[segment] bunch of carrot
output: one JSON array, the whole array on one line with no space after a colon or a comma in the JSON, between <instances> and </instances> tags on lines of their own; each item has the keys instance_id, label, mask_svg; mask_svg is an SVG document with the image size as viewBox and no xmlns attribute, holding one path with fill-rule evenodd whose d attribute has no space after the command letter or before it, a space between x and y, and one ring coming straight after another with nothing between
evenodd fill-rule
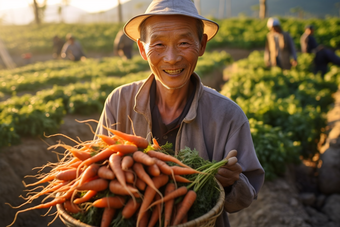
<instances>
[{"instance_id":1,"label":"bunch of carrot","mask_svg":"<svg viewBox=\"0 0 340 227\"><path fill-rule=\"evenodd\" d=\"M184 176L196 174L201 175L202 173L184 164L175 157L161 152L162 148L158 144L156 140L151 144L144 138L130 134L126 134L116 130L108 129L114 136L97 135L97 140L79 143L75 146L70 146L63 144L58 144L50 147L50 149L61 147L65 149L64 157L57 163L51 163L47 165L52 168L50 172L38 176L39 180L34 183L25 186L29 187L47 183L45 187L39 186L31 190L27 195L26 202L16 208L23 206L42 196L45 196L41 204L17 212L13 221L9 226L13 225L19 213L36 209L51 208L61 203L65 210L72 215L85 215L88 210L94 207L101 210L102 214L99 226L117 226L125 219L135 219L135 226L164 226L177 225L188 220L188 212L197 197L197 191L190 189L194 184ZM42 191L35 191L42 187ZM44 202L49 199L49 202Z\"/></svg>"}]
</instances>

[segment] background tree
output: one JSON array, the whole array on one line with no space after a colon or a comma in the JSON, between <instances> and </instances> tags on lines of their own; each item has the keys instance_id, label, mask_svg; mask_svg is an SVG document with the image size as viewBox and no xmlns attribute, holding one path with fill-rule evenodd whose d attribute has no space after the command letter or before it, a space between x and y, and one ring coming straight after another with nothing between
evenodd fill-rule
<instances>
[{"instance_id":1,"label":"background tree","mask_svg":"<svg viewBox=\"0 0 340 227\"><path fill-rule=\"evenodd\" d=\"M302 19L303 18L305 14L304 10L300 7L293 7L295 8L291 8L290 11L290 12L294 14L296 13L298 18Z\"/></svg>"},{"instance_id":2,"label":"background tree","mask_svg":"<svg viewBox=\"0 0 340 227\"><path fill-rule=\"evenodd\" d=\"M65 7L69 5L70 1L71 0L62 0L60 3L59 7L58 8L58 13L60 20L60 22L64 22L64 21L63 17L62 12L64 8Z\"/></svg>"},{"instance_id":3,"label":"background tree","mask_svg":"<svg viewBox=\"0 0 340 227\"><path fill-rule=\"evenodd\" d=\"M259 15L259 11L260 7L259 4L258 4L251 6L251 9L253 12L254 17L258 17Z\"/></svg>"},{"instance_id":4,"label":"background tree","mask_svg":"<svg viewBox=\"0 0 340 227\"><path fill-rule=\"evenodd\" d=\"M118 22L121 23L123 22L122 13L122 8L120 0L118 0L118 8L117 6L118 12Z\"/></svg>"},{"instance_id":5,"label":"background tree","mask_svg":"<svg viewBox=\"0 0 340 227\"><path fill-rule=\"evenodd\" d=\"M259 17L262 19L266 18L267 9L266 4L266 0L259 0Z\"/></svg>"},{"instance_id":6,"label":"background tree","mask_svg":"<svg viewBox=\"0 0 340 227\"><path fill-rule=\"evenodd\" d=\"M33 7L35 22L36 24L40 25L44 18L44 13L46 9L47 1L48 0L44 0L41 4L38 4L36 0L33 0L33 4L30 5Z\"/></svg>"}]
</instances>

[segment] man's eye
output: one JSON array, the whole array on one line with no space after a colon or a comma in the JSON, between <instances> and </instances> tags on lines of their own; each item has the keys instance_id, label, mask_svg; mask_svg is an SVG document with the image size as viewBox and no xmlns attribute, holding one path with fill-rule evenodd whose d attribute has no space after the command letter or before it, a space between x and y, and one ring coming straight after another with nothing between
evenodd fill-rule
<instances>
[{"instance_id":1,"label":"man's eye","mask_svg":"<svg viewBox=\"0 0 340 227\"><path fill-rule=\"evenodd\" d=\"M186 42L181 42L180 45L188 45L190 43Z\"/></svg>"}]
</instances>

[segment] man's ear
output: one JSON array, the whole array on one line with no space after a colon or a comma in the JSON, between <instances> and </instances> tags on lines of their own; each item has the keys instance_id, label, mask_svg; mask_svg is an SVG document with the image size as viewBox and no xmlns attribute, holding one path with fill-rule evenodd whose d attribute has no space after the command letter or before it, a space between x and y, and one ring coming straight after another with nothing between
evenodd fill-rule
<instances>
[{"instance_id":1,"label":"man's ear","mask_svg":"<svg viewBox=\"0 0 340 227\"><path fill-rule=\"evenodd\" d=\"M147 56L145 50L144 43L139 39L137 39L137 43L139 50L140 54L144 60L147 60Z\"/></svg>"},{"instance_id":2,"label":"man's ear","mask_svg":"<svg viewBox=\"0 0 340 227\"><path fill-rule=\"evenodd\" d=\"M206 48L207 40L208 38L206 34L203 34L200 48L199 55L200 56L202 56L204 53Z\"/></svg>"}]
</instances>

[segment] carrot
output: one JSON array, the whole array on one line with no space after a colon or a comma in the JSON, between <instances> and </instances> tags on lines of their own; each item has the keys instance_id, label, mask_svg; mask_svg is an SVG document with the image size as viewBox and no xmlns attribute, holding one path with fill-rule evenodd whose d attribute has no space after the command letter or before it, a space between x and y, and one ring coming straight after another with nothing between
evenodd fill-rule
<instances>
[{"instance_id":1,"label":"carrot","mask_svg":"<svg viewBox=\"0 0 340 227\"><path fill-rule=\"evenodd\" d=\"M110 137L106 135L97 135L97 137L98 137L104 142L108 145L112 145L117 143L117 139Z\"/></svg>"},{"instance_id":2,"label":"carrot","mask_svg":"<svg viewBox=\"0 0 340 227\"><path fill-rule=\"evenodd\" d=\"M65 170L58 173L55 178L59 180L63 180L66 181L76 179L77 175L77 170L76 168L72 168L72 169Z\"/></svg>"},{"instance_id":3,"label":"carrot","mask_svg":"<svg viewBox=\"0 0 340 227\"><path fill-rule=\"evenodd\" d=\"M133 171L126 171L124 172L125 174L126 182L129 183L133 184L135 181L135 173L134 175Z\"/></svg>"},{"instance_id":4,"label":"carrot","mask_svg":"<svg viewBox=\"0 0 340 227\"><path fill-rule=\"evenodd\" d=\"M155 160L148 155L144 153L141 151L137 151L133 153L133 158L135 162L138 162L148 166L155 164Z\"/></svg>"},{"instance_id":5,"label":"carrot","mask_svg":"<svg viewBox=\"0 0 340 227\"><path fill-rule=\"evenodd\" d=\"M71 200L66 200L63 204L65 210L71 213L75 214L80 212L82 210L78 207L79 206L75 204L70 201Z\"/></svg>"},{"instance_id":6,"label":"carrot","mask_svg":"<svg viewBox=\"0 0 340 227\"><path fill-rule=\"evenodd\" d=\"M153 182L153 181L150 176L146 173L142 164L137 162L135 164L134 162L133 169L134 171L140 179L144 181L147 185L151 187L157 191L158 191Z\"/></svg>"},{"instance_id":7,"label":"carrot","mask_svg":"<svg viewBox=\"0 0 340 227\"><path fill-rule=\"evenodd\" d=\"M198 173L202 173L196 170L191 168L187 168L176 166L171 166L172 169L174 174L177 175L186 175Z\"/></svg>"},{"instance_id":8,"label":"carrot","mask_svg":"<svg viewBox=\"0 0 340 227\"><path fill-rule=\"evenodd\" d=\"M120 131L108 128L106 129L108 130L115 135L136 145L137 147L142 148L144 149L148 147L149 143L148 142L145 138L138 136L133 135L121 132Z\"/></svg>"},{"instance_id":9,"label":"carrot","mask_svg":"<svg viewBox=\"0 0 340 227\"><path fill-rule=\"evenodd\" d=\"M177 225L181 223L182 220L188 212L191 207L196 199L197 195L195 191L191 190L190 189L183 199L182 204L179 208L177 212L176 216L174 220L173 225Z\"/></svg>"},{"instance_id":10,"label":"carrot","mask_svg":"<svg viewBox=\"0 0 340 227\"><path fill-rule=\"evenodd\" d=\"M126 181L125 174L121 167L121 156L120 156L117 154L112 154L109 159L109 163L110 167L113 171L118 181L126 191L129 191L129 189L127 186ZM132 192L128 193L133 197L133 196Z\"/></svg>"},{"instance_id":11,"label":"carrot","mask_svg":"<svg viewBox=\"0 0 340 227\"><path fill-rule=\"evenodd\" d=\"M174 200L169 200L165 202L164 207L164 227L166 227L170 225L171 217L172 215L172 211L174 206ZM173 191L175 190L175 184L173 183L168 183L166 187L164 193L165 198L167 196Z\"/></svg>"},{"instance_id":12,"label":"carrot","mask_svg":"<svg viewBox=\"0 0 340 227\"><path fill-rule=\"evenodd\" d=\"M120 195L130 195L130 193L133 193L138 196L135 197L141 197L138 194L138 190L135 188L129 185L126 185L126 188L122 187L121 183L117 180L116 179L111 181L110 180L109 187L110 191L115 194Z\"/></svg>"},{"instance_id":13,"label":"carrot","mask_svg":"<svg viewBox=\"0 0 340 227\"><path fill-rule=\"evenodd\" d=\"M98 192L98 191L102 191L106 189L107 189L109 184L107 180L99 178L85 183L75 188L78 190L94 190Z\"/></svg>"},{"instance_id":14,"label":"carrot","mask_svg":"<svg viewBox=\"0 0 340 227\"><path fill-rule=\"evenodd\" d=\"M59 173L57 172L53 173L46 174L48 175L42 179L38 181L27 185L23 182L25 186L25 187L29 187L44 183L54 180L56 176Z\"/></svg>"},{"instance_id":15,"label":"carrot","mask_svg":"<svg viewBox=\"0 0 340 227\"><path fill-rule=\"evenodd\" d=\"M167 175L173 175L173 171L171 167L163 161L160 160L156 158L154 158L156 164L159 168L161 172Z\"/></svg>"},{"instance_id":16,"label":"carrot","mask_svg":"<svg viewBox=\"0 0 340 227\"><path fill-rule=\"evenodd\" d=\"M157 150L161 150L162 148L161 147L155 138L152 139L153 143L152 148Z\"/></svg>"},{"instance_id":17,"label":"carrot","mask_svg":"<svg viewBox=\"0 0 340 227\"><path fill-rule=\"evenodd\" d=\"M101 178L109 180L111 180L115 179L115 176L112 170L109 168L105 166L101 166L98 170L98 171L97 175Z\"/></svg>"},{"instance_id":18,"label":"carrot","mask_svg":"<svg viewBox=\"0 0 340 227\"><path fill-rule=\"evenodd\" d=\"M137 177L135 184L135 185L140 191L144 191L146 187L146 183L144 181Z\"/></svg>"},{"instance_id":19,"label":"carrot","mask_svg":"<svg viewBox=\"0 0 340 227\"><path fill-rule=\"evenodd\" d=\"M185 183L190 183L193 181L191 181L186 178L179 175L174 175L173 178L176 182Z\"/></svg>"},{"instance_id":20,"label":"carrot","mask_svg":"<svg viewBox=\"0 0 340 227\"><path fill-rule=\"evenodd\" d=\"M172 162L184 167L190 168L192 168L186 165L176 158L172 156L161 152L150 150L146 153L151 157L152 157L156 158L165 162Z\"/></svg>"},{"instance_id":21,"label":"carrot","mask_svg":"<svg viewBox=\"0 0 340 227\"><path fill-rule=\"evenodd\" d=\"M65 198L60 197L56 197L51 201L46 203L40 204L36 206L32 207L22 210L18 211L15 215L13 222L10 224L6 226L9 227L13 225L17 218L17 215L20 213L32 210L38 209L42 209L49 208L58 204L60 204L64 202L65 200Z\"/></svg>"},{"instance_id":22,"label":"carrot","mask_svg":"<svg viewBox=\"0 0 340 227\"><path fill-rule=\"evenodd\" d=\"M100 227L109 227L111 222L113 219L116 213L116 209L109 207L105 207L102 215L101 223Z\"/></svg>"},{"instance_id":23,"label":"carrot","mask_svg":"<svg viewBox=\"0 0 340 227\"><path fill-rule=\"evenodd\" d=\"M125 203L125 198L120 196L114 196L112 197L105 197L95 200L92 205L95 207L100 208L110 207L115 209L119 209L123 207Z\"/></svg>"},{"instance_id":24,"label":"carrot","mask_svg":"<svg viewBox=\"0 0 340 227\"><path fill-rule=\"evenodd\" d=\"M161 199L156 201L149 206L151 207L158 204L166 202L170 200L174 200L174 199L184 195L186 194L188 190L186 186L183 186L176 189L169 193ZM173 185L173 188L175 188L175 185ZM172 184L171 186L168 187L172 187Z\"/></svg>"},{"instance_id":25,"label":"carrot","mask_svg":"<svg viewBox=\"0 0 340 227\"><path fill-rule=\"evenodd\" d=\"M136 227L147 227L148 225L150 213L149 211L146 211L141 219L138 226L137 224Z\"/></svg>"},{"instance_id":26,"label":"carrot","mask_svg":"<svg viewBox=\"0 0 340 227\"><path fill-rule=\"evenodd\" d=\"M147 167L147 171L150 175L154 176L158 176L160 175L160 171L159 167L155 164L148 166Z\"/></svg>"},{"instance_id":27,"label":"carrot","mask_svg":"<svg viewBox=\"0 0 340 227\"><path fill-rule=\"evenodd\" d=\"M93 163L101 161L107 159L112 154L118 152L111 148L116 145L112 145L101 151L95 155L87 159L81 163L82 164L78 166L78 170L79 169L83 166L88 166Z\"/></svg>"},{"instance_id":28,"label":"carrot","mask_svg":"<svg viewBox=\"0 0 340 227\"><path fill-rule=\"evenodd\" d=\"M86 151L85 148L79 149L73 148L75 147L71 147L68 149L72 154L72 155L80 160L84 161L85 160L86 160L91 157L91 156L90 152Z\"/></svg>"},{"instance_id":29,"label":"carrot","mask_svg":"<svg viewBox=\"0 0 340 227\"><path fill-rule=\"evenodd\" d=\"M128 219L132 217L136 212L140 206L141 204L141 202L136 202L136 204L132 198L130 198L128 202L126 204L122 210L122 215L124 219Z\"/></svg>"},{"instance_id":30,"label":"carrot","mask_svg":"<svg viewBox=\"0 0 340 227\"><path fill-rule=\"evenodd\" d=\"M153 199L156 194L156 191L158 191L158 187L159 188L164 185L168 182L169 178L167 175L159 175L161 176L153 177L152 180L154 187L153 187L149 185L147 187L144 194L144 198L142 203L140 209L137 219L137 227L139 226L139 223L148 209L147 209L152 202Z\"/></svg>"},{"instance_id":31,"label":"carrot","mask_svg":"<svg viewBox=\"0 0 340 227\"><path fill-rule=\"evenodd\" d=\"M97 175L98 169L101 167L98 164L94 163L90 165L84 170L84 171L81 176L79 184L80 186L84 184L87 180Z\"/></svg>"},{"instance_id":32,"label":"carrot","mask_svg":"<svg viewBox=\"0 0 340 227\"><path fill-rule=\"evenodd\" d=\"M130 156L125 156L122 158L122 162L121 165L123 170L126 171L130 168L131 168L134 162L133 158Z\"/></svg>"},{"instance_id":33,"label":"carrot","mask_svg":"<svg viewBox=\"0 0 340 227\"><path fill-rule=\"evenodd\" d=\"M78 198L73 201L74 204L80 204L88 201L92 198L97 194L97 191L93 190L89 190L80 198Z\"/></svg>"},{"instance_id":34,"label":"carrot","mask_svg":"<svg viewBox=\"0 0 340 227\"><path fill-rule=\"evenodd\" d=\"M149 220L148 227L152 227L155 226L159 219L160 221L161 217L161 206L160 204L156 204L158 205L152 209L151 216ZM155 197L156 200L159 200L160 198L161 197L157 194Z\"/></svg>"}]
</instances>

